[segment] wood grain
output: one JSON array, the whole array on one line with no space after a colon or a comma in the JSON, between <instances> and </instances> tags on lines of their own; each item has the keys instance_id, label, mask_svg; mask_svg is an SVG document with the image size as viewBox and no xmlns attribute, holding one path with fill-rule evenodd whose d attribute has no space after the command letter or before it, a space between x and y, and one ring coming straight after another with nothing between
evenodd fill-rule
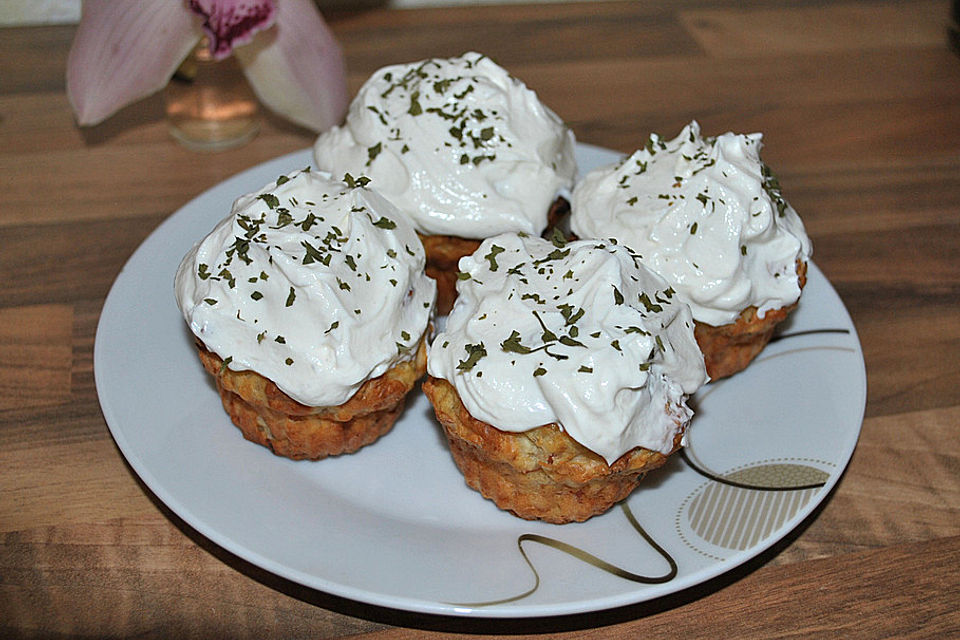
<instances>
[{"instance_id":1,"label":"wood grain","mask_svg":"<svg viewBox=\"0 0 960 640\"><path fill-rule=\"evenodd\" d=\"M0 371L0 411L17 407L41 406L60 403L69 398L72 348L72 309L67 305L45 305L0 309L0 360L5 364Z\"/></svg>"},{"instance_id":2,"label":"wood grain","mask_svg":"<svg viewBox=\"0 0 960 640\"><path fill-rule=\"evenodd\" d=\"M384 610L313 591L271 575L217 547L176 517L140 483L114 445L100 412L93 375L93 345L100 309L114 279L132 252L163 219L201 192L239 171L311 144L314 135L269 115L255 141L229 154L195 154L181 148L168 137L157 95L127 108L97 128L76 128L62 86L73 26L3 29L0 44L0 283L0 618L1 637L212 637L249 638L345 637L378 640L496 635L518 638L943 638L960 636L960 332L960 57L946 46L947 1L649 0L402 10L341 10L327 16L346 53L352 91L383 64L478 50L491 56L528 84L575 129L578 140L630 152L653 131L670 136L695 117L707 133L763 131L765 154L812 237L816 261L840 294L857 327L867 364L868 400L860 442L844 477L824 505L784 541L746 565L687 591L641 605L583 615L533 620L464 620Z\"/></svg>"},{"instance_id":3,"label":"wood grain","mask_svg":"<svg viewBox=\"0 0 960 640\"><path fill-rule=\"evenodd\" d=\"M723 9L692 9L680 12L680 20L699 45L713 57L750 58L791 54L805 55L843 51L861 51L886 48L935 47L943 44L943 2L916 2L908 9L913 19L905 21L906 13L903 6L887 3L842 3L804 7L754 7L737 10Z\"/></svg>"}]
</instances>

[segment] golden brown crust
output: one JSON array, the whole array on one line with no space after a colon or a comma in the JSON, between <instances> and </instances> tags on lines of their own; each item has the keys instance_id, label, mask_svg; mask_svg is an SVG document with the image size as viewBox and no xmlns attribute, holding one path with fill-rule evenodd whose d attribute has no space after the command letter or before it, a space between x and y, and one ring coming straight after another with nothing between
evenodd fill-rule
<instances>
[{"instance_id":1,"label":"golden brown crust","mask_svg":"<svg viewBox=\"0 0 960 640\"><path fill-rule=\"evenodd\" d=\"M795 303L786 307L767 311L762 319L757 316L757 308L753 306L748 308L741 313L735 322L719 326L714 326L695 321L695 337L703 354L708 375L714 380L730 376L746 368L768 343L777 327L798 304ZM807 266L805 262L798 262L797 271L800 288L805 286Z\"/></svg>"},{"instance_id":2,"label":"golden brown crust","mask_svg":"<svg viewBox=\"0 0 960 640\"><path fill-rule=\"evenodd\" d=\"M464 256L474 253L483 240L446 235L426 235L418 233L425 250L426 258L425 272L430 277L437 281L437 313L442 316L449 313L457 296L456 288L459 260ZM547 230L552 233L552 229L569 210L569 203L563 198L556 198L548 214Z\"/></svg>"},{"instance_id":3,"label":"golden brown crust","mask_svg":"<svg viewBox=\"0 0 960 640\"><path fill-rule=\"evenodd\" d=\"M586 520L605 511L632 492L647 472L663 465L668 456L647 449L634 448L609 466L603 458L574 441L554 423L518 433L502 431L471 416L462 403L454 387L446 380L428 377L423 384L423 390L430 400L447 437L454 460L470 486L505 510L525 519L538 519L557 524ZM682 431L675 437L674 450L680 446Z\"/></svg>"},{"instance_id":4,"label":"golden brown crust","mask_svg":"<svg viewBox=\"0 0 960 640\"><path fill-rule=\"evenodd\" d=\"M238 395L224 390L218 384L224 408L246 439L271 449L275 454L297 460L302 459L318 460L327 457L353 452L377 440L391 429L404 405L403 399L390 409L368 413L343 422L315 416L293 416L249 404Z\"/></svg>"},{"instance_id":5,"label":"golden brown crust","mask_svg":"<svg viewBox=\"0 0 960 640\"><path fill-rule=\"evenodd\" d=\"M205 369L214 377L224 408L246 439L268 447L276 454L295 459L316 459L353 452L373 442L390 430L403 408L407 394L426 371L426 344L421 340L415 359L397 364L379 377L366 381L346 403L330 407L309 407L294 400L282 392L272 381L252 371L235 371L223 366L222 359L198 342L198 353Z\"/></svg>"}]
</instances>

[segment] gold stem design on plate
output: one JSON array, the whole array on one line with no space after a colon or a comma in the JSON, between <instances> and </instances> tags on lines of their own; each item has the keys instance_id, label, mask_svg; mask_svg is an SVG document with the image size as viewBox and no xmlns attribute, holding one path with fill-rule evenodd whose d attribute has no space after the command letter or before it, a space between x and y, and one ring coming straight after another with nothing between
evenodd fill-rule
<instances>
[{"instance_id":1,"label":"gold stem design on plate","mask_svg":"<svg viewBox=\"0 0 960 640\"><path fill-rule=\"evenodd\" d=\"M658 553L669 563L669 571L661 576L646 576L634 573L610 563L578 547L547 536L529 533L520 535L517 539L517 545L521 555L534 576L534 584L530 589L514 596L496 600L471 603L447 603L453 606L468 607L487 607L515 602L527 597L536 592L540 584L540 576L534 564L530 559L523 546L523 542L533 542L558 550L578 560L622 579L641 584L664 584L674 579L678 573L677 561L645 531L636 519L626 502L622 501L619 506L634 530ZM742 482L713 473L694 463L682 449L681 457L692 470L714 482L742 489L765 491L807 491L822 488L826 483L826 479L792 486L760 485ZM776 336L772 341L812 334L831 333L850 333L849 329L819 329ZM800 348L769 356L765 359L787 355L791 353L808 350ZM809 349L830 349L830 347L820 347L809 347ZM851 348L838 348L847 351Z\"/></svg>"},{"instance_id":2,"label":"gold stem design on plate","mask_svg":"<svg viewBox=\"0 0 960 640\"><path fill-rule=\"evenodd\" d=\"M827 480L819 480L807 483L794 485L765 485L742 482L725 477L710 471L703 467L693 462L686 450L681 450L679 453L684 462L695 472L711 481L736 488L758 491L782 492L789 491L801 491L821 488L826 485Z\"/></svg>"},{"instance_id":3,"label":"gold stem design on plate","mask_svg":"<svg viewBox=\"0 0 960 640\"><path fill-rule=\"evenodd\" d=\"M742 482L711 471L691 458L693 442L686 448L680 450L679 454L682 460L695 472L711 481L741 489L763 491L802 491L823 488L828 480L815 480L808 483L793 485L764 485ZM835 333L840 334L850 334L849 329L841 328L825 328L800 331L776 335L771 339L771 343L783 340L807 335ZM798 348L766 356L757 360L758 362L809 350L832 349L846 351L853 351L847 347L814 346L803 348ZM714 390L710 389L704 397Z\"/></svg>"},{"instance_id":4,"label":"gold stem design on plate","mask_svg":"<svg viewBox=\"0 0 960 640\"><path fill-rule=\"evenodd\" d=\"M839 334L849 334L851 330L844 328L827 328L823 329L814 329L774 335L769 342L773 343L782 340L806 335L834 333Z\"/></svg>"},{"instance_id":5,"label":"gold stem design on plate","mask_svg":"<svg viewBox=\"0 0 960 640\"><path fill-rule=\"evenodd\" d=\"M471 607L483 607L511 603L527 597L536 592L540 584L540 576L535 566L528 556L523 546L523 542L534 542L557 550L567 554L574 558L620 578L642 584L662 584L673 580L679 571L676 560L645 531L636 519L629 507L624 500L619 506L634 530L656 551L665 559L669 566L668 572L660 576L646 576L634 573L610 563L573 545L542 535L529 533L520 535L517 539L518 549L534 576L534 585L528 590L520 594L499 600L471 603L448 603L456 606Z\"/></svg>"},{"instance_id":6,"label":"gold stem design on plate","mask_svg":"<svg viewBox=\"0 0 960 640\"><path fill-rule=\"evenodd\" d=\"M696 441L692 439L680 453L681 458L694 472L709 480L684 500L677 515L677 532L689 547L718 561L723 559L703 549L685 535L680 525L681 514L686 514L686 523L698 538L717 547L741 551L754 547L772 534L803 509L829 482L831 474L795 458L783 458L754 462L727 473L714 472L696 458ZM816 345L785 350L758 358L757 363L795 355L802 352L820 350L854 352L849 346ZM774 338L780 340L814 334L850 334L850 330L828 328L785 333ZM701 401L715 390L716 386L701 397Z\"/></svg>"}]
</instances>

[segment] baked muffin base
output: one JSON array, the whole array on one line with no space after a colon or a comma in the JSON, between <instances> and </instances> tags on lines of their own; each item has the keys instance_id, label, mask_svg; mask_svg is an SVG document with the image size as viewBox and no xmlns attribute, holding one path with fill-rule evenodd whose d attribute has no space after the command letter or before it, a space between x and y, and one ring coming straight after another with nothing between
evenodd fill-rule
<instances>
[{"instance_id":1,"label":"baked muffin base","mask_svg":"<svg viewBox=\"0 0 960 640\"><path fill-rule=\"evenodd\" d=\"M415 359L400 363L378 377L365 382L345 404L328 407L309 407L294 400L281 391L272 381L251 370L234 371L224 366L221 358L198 342L198 353L206 371L213 376L225 410L246 439L270 448L275 454L289 458L318 460L330 456L351 453L375 441L390 430L403 409L407 395L426 370L426 344L421 340Z\"/></svg>"},{"instance_id":2,"label":"baked muffin base","mask_svg":"<svg viewBox=\"0 0 960 640\"><path fill-rule=\"evenodd\" d=\"M479 248L482 240L446 235L426 235L418 233L426 254L425 274L437 281L437 300L436 307L438 315L447 315L452 308L457 296L456 286L459 269L458 265L460 258L473 253ZM569 202L563 198L556 198L548 213L548 223L544 235L549 234L569 212L570 208Z\"/></svg>"},{"instance_id":3,"label":"baked muffin base","mask_svg":"<svg viewBox=\"0 0 960 640\"><path fill-rule=\"evenodd\" d=\"M695 321L695 337L704 357L707 373L713 381L735 374L746 368L753 359L763 350L770 340L777 326L786 319L789 314L798 305L795 303L786 307L767 311L763 318L757 317L757 307L749 307L741 313L735 322L724 325L715 326ZM807 265L799 262L796 269L801 290L805 286Z\"/></svg>"},{"instance_id":4,"label":"baked muffin base","mask_svg":"<svg viewBox=\"0 0 960 640\"><path fill-rule=\"evenodd\" d=\"M573 440L554 423L517 433L502 431L470 415L453 386L445 380L429 377L423 382L423 390L430 400L448 441L453 459L463 474L467 484L503 509L523 519L537 519L556 524L583 521L606 511L633 491L648 472L663 465L669 456L639 447L628 452L611 465L598 455ZM680 446L683 432L681 428L674 440L674 451Z\"/></svg>"},{"instance_id":5,"label":"baked muffin base","mask_svg":"<svg viewBox=\"0 0 960 640\"><path fill-rule=\"evenodd\" d=\"M437 290L436 311L438 315L447 315L452 308L457 296L456 286L458 274L458 264L461 257L475 253L482 241L478 240L446 235L424 235L418 234L425 250L426 258L425 273L437 282Z\"/></svg>"}]
</instances>

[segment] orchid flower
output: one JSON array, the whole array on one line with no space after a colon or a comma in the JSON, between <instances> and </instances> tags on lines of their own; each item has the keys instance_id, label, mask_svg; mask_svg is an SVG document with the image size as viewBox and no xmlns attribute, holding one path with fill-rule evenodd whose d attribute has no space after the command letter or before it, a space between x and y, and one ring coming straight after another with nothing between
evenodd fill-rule
<instances>
[{"instance_id":1,"label":"orchid flower","mask_svg":"<svg viewBox=\"0 0 960 640\"><path fill-rule=\"evenodd\" d=\"M67 62L66 90L79 126L97 125L125 106L161 90L204 35L214 60L235 54L256 95L265 106L296 123L318 132L337 124L344 115L348 101L343 53L312 0L151 0L147 1L83 0L81 19Z\"/></svg>"}]
</instances>

